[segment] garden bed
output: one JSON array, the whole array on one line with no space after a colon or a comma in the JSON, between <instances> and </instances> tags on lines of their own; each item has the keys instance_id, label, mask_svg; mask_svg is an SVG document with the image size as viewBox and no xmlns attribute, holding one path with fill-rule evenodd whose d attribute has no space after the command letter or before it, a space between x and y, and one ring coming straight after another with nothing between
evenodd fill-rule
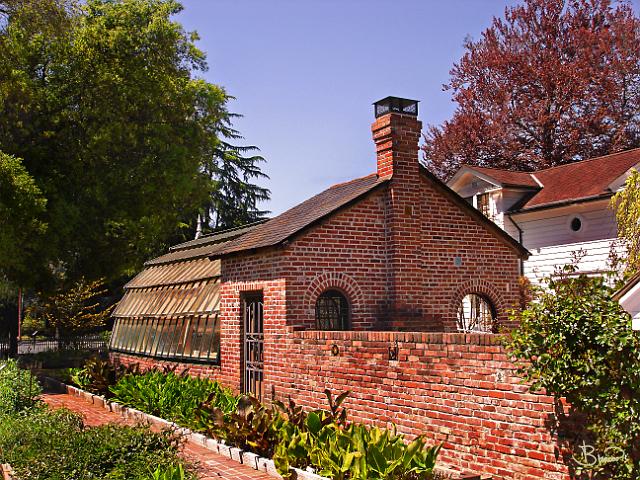
<instances>
[{"instance_id":1,"label":"garden bed","mask_svg":"<svg viewBox=\"0 0 640 480\"><path fill-rule=\"evenodd\" d=\"M151 425L161 429L169 428L174 430L185 439L239 463L278 478L282 478L276 469L273 460L261 457L251 452L244 451L238 448L232 447L200 433L194 432L173 422L154 416L133 408L124 406L116 402L110 401L106 398L66 384L50 377L42 377L41 381L47 390L64 393L82 398L89 403L121 415L125 418L143 422L147 422ZM303 480L331 480L324 477L292 467L292 479Z\"/></svg>"},{"instance_id":2,"label":"garden bed","mask_svg":"<svg viewBox=\"0 0 640 480\"><path fill-rule=\"evenodd\" d=\"M42 382L48 390L72 395L83 399L88 402L106 410L117 413L126 418L148 423L160 429L170 428L187 440L239 463L265 473L276 478L281 478L272 459L262 457L252 452L233 447L202 434L181 426L176 423L109 400L101 395L97 395L49 377L43 377ZM443 467L435 467L433 479L470 480L481 480L481 476L475 473L453 470ZM321 476L311 472L291 467L292 479L315 480L331 480L326 477Z\"/></svg>"}]
</instances>

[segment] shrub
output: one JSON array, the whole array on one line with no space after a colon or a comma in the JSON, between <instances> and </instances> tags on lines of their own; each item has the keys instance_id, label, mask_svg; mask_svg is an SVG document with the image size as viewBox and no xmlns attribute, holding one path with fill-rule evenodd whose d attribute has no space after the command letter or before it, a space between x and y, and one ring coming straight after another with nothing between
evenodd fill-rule
<instances>
[{"instance_id":1,"label":"shrub","mask_svg":"<svg viewBox=\"0 0 640 480\"><path fill-rule=\"evenodd\" d=\"M207 434L230 445L253 452L264 457L272 457L275 445L278 440L278 431L284 421L275 406L267 407L259 402L256 398L249 396L242 396L237 403L237 408L231 412L226 412L213 402L206 402L197 409L197 420Z\"/></svg>"},{"instance_id":2,"label":"shrub","mask_svg":"<svg viewBox=\"0 0 640 480\"><path fill-rule=\"evenodd\" d=\"M230 445L267 457L273 457L278 472L287 479L291 476L290 467L304 468L311 467L317 470L319 474L335 479L390 479L407 480L430 479L440 446L427 448L425 438L419 437L407 445L403 436L394 431L347 423L347 410L341 406L349 392L344 392L334 399L330 391L326 390L329 409L306 413L291 400L286 407L278 401L268 408L253 397L243 396L239 401L236 411L229 414L207 403L198 408L198 415L208 434Z\"/></svg>"},{"instance_id":3,"label":"shrub","mask_svg":"<svg viewBox=\"0 0 640 480\"><path fill-rule=\"evenodd\" d=\"M134 427L111 424L92 428L84 428L81 417L65 409L54 410L42 409L31 413L4 417L0 425L0 463L10 463L16 472L16 476L22 480L68 479L83 480L105 478L117 480L135 480L196 478L190 474L180 478L174 471L183 463L178 456L179 440L170 432L152 433L148 428L139 426ZM161 476L157 477L150 469L152 465Z\"/></svg>"},{"instance_id":4,"label":"shrub","mask_svg":"<svg viewBox=\"0 0 640 480\"><path fill-rule=\"evenodd\" d=\"M603 278L575 277L565 275L548 281L548 288L516 318L520 326L512 335L508 347L512 356L522 362L520 372L535 391L544 389L559 401L564 396L575 413L582 415L604 461L596 463L590 471L591 478L640 479L640 335L631 329L631 319L612 297L612 292ZM564 273L572 273L572 267L567 267Z\"/></svg>"},{"instance_id":5,"label":"shrub","mask_svg":"<svg viewBox=\"0 0 640 480\"><path fill-rule=\"evenodd\" d=\"M309 412L302 422L297 410L290 404L287 410L296 416L297 422L284 422L278 432L278 443L275 449L274 461L280 474L287 479L291 476L290 467L304 468L312 467L321 475L337 480L350 479L389 479L408 480L429 479L433 478L433 471L440 446L427 447L425 438L421 436L406 445L404 436L396 433L395 428L389 430L346 422L347 412L341 405L349 392L342 393L334 400L330 392L325 390L329 405L329 411L319 410Z\"/></svg>"},{"instance_id":6,"label":"shrub","mask_svg":"<svg viewBox=\"0 0 640 480\"><path fill-rule=\"evenodd\" d=\"M186 374L178 375L173 372L167 373L153 370L140 374L128 374L119 379L117 383L110 388L114 401L140 410L146 413L166 419L195 430L203 429L196 417L198 406L205 402L212 404L226 412L234 411L238 399L227 389L221 387L219 383L208 379L191 377Z\"/></svg>"},{"instance_id":7,"label":"shrub","mask_svg":"<svg viewBox=\"0 0 640 480\"><path fill-rule=\"evenodd\" d=\"M69 374L71 380L74 384L83 389L109 398L111 395L109 388L115 384L119 378L125 374L127 368L120 366L115 366L110 362L97 357L92 357L86 361L83 367L70 369Z\"/></svg>"},{"instance_id":8,"label":"shrub","mask_svg":"<svg viewBox=\"0 0 640 480\"><path fill-rule=\"evenodd\" d=\"M0 414L10 414L19 412L36 406L39 402L39 397L42 392L40 385L30 371L19 368L15 360L0 361Z\"/></svg>"}]
</instances>

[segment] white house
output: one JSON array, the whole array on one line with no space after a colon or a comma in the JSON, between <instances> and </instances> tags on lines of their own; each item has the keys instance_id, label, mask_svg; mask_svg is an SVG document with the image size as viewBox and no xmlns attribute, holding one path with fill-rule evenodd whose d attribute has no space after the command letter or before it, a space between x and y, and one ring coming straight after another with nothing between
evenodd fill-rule
<instances>
[{"instance_id":1,"label":"white house","mask_svg":"<svg viewBox=\"0 0 640 480\"><path fill-rule=\"evenodd\" d=\"M532 254L522 265L523 273L536 283L543 277L552 275L557 267L572 263L574 255L582 258L577 265L580 273L595 274L602 273L610 269L609 257L617 235L614 213L610 206L610 200L613 194L623 186L632 168L640 168L640 148L533 172L513 171L472 166L462 166L448 183L451 188L475 206L529 250Z\"/></svg>"},{"instance_id":2,"label":"white house","mask_svg":"<svg viewBox=\"0 0 640 480\"><path fill-rule=\"evenodd\" d=\"M632 319L632 325L634 330L640 330L640 273L638 273L629 280L621 289L617 291L614 297L619 302L623 309L631 315Z\"/></svg>"}]
</instances>

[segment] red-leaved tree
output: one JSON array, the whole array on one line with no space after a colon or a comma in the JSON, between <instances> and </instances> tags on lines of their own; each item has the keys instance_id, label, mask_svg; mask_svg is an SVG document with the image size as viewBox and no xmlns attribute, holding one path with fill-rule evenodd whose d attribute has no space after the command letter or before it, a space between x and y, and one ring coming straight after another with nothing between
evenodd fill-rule
<instances>
[{"instance_id":1,"label":"red-leaved tree","mask_svg":"<svg viewBox=\"0 0 640 480\"><path fill-rule=\"evenodd\" d=\"M424 161L433 172L446 179L463 163L509 169L531 170L562 164L640 146L640 21L627 3L604 0L525 0L522 5L506 9L504 18L496 18L478 41L465 40L466 53L450 72L450 82L443 87L451 92L457 107L452 119L439 126L430 126L425 134Z\"/></svg>"}]
</instances>

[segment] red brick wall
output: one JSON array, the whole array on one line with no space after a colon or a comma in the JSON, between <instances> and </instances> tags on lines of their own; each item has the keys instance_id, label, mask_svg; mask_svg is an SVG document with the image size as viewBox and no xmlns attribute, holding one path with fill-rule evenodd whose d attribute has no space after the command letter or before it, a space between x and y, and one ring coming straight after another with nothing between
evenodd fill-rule
<instances>
[{"instance_id":1,"label":"red brick wall","mask_svg":"<svg viewBox=\"0 0 640 480\"><path fill-rule=\"evenodd\" d=\"M432 443L445 442L440 461L449 465L504 479L530 480L567 478L567 469L555 456L556 443L545 424L554 411L553 398L529 393L515 373L515 366L508 360L497 336L432 333L374 332L316 332L306 331L281 336L278 342L280 354L277 367L269 377L279 399L293 398L296 402L310 408L327 407L323 391L328 387L335 394L348 389L352 392L346 404L351 419L383 425L393 421L401 432L411 435L425 434ZM390 362L388 348L398 343L399 360ZM337 345L339 352L338 356L332 356L331 345Z\"/></svg>"},{"instance_id":2,"label":"red brick wall","mask_svg":"<svg viewBox=\"0 0 640 480\"><path fill-rule=\"evenodd\" d=\"M136 365L143 371L151 369L160 369L167 368L174 369L178 374L187 371L191 375L197 377L220 378L220 366L202 363L192 363L178 362L147 357L137 355L133 355L117 352L110 352L109 357L115 363L130 366Z\"/></svg>"},{"instance_id":3,"label":"red brick wall","mask_svg":"<svg viewBox=\"0 0 640 480\"><path fill-rule=\"evenodd\" d=\"M291 242L284 252L281 264L283 275L286 279L288 324L295 329L316 329L315 306L318 295L330 288L341 290L350 302L352 328L358 330L378 328L383 329L389 306L389 269L386 242L387 237L385 216L386 190L377 190L347 209L328 219Z\"/></svg>"},{"instance_id":4,"label":"red brick wall","mask_svg":"<svg viewBox=\"0 0 640 480\"><path fill-rule=\"evenodd\" d=\"M336 394L348 389L352 392L345 404L352 420L384 426L394 422L400 431L410 436L424 434L433 444L445 442L440 457L440 465L494 476L494 480L529 480L540 479L559 480L568 478L566 465L556 458L557 443L546 423L554 418L553 398L540 394L531 394L516 373L516 366L508 360L498 336L477 334L355 331L345 332L290 331L271 331L265 340L265 400L276 398L285 401L289 398L308 408L326 408L325 388ZM238 390L240 376L231 378L216 366L180 364L194 376L209 375ZM126 363L137 363L146 368L176 364L121 354L111 355ZM396 347L397 341L398 361L389 360L389 347ZM333 356L332 345L338 346L339 355Z\"/></svg>"}]
</instances>

